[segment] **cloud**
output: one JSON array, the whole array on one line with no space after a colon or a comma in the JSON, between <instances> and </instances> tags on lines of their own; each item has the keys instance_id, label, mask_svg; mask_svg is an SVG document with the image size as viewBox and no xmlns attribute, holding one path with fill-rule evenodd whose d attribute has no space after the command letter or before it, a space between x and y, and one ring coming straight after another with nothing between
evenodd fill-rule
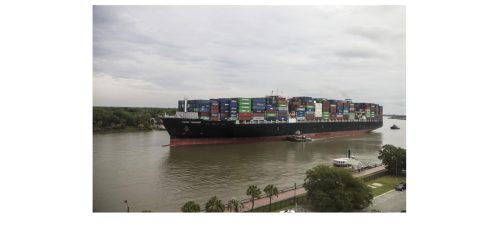
<instances>
[{"instance_id":1,"label":"cloud","mask_svg":"<svg viewBox=\"0 0 500 230\"><path fill-rule=\"evenodd\" d=\"M94 6L93 25L93 51L94 105L109 105L167 107L175 107L178 100L186 95L191 98L250 97L261 97L278 87L290 96L309 96L341 99L348 95L355 101L372 102L383 104L406 99L405 7L365 6L320 7L298 6ZM402 110L394 104L395 112Z\"/></svg>"}]
</instances>

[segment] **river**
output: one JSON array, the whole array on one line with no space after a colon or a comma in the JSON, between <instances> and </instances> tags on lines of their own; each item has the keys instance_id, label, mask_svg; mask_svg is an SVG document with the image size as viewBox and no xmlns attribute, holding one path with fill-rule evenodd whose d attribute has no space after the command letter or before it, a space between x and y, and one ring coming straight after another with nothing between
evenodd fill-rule
<instances>
[{"instance_id":1,"label":"river","mask_svg":"<svg viewBox=\"0 0 500 230\"><path fill-rule=\"evenodd\" d=\"M274 142L160 147L168 142L168 133L163 131L93 134L93 212L127 212L127 205L123 200L127 200L131 212L140 212L145 209L155 212L179 212L185 202L193 200L202 205L211 197L215 195L226 203L233 197L240 199L249 198L244 194L249 185L255 184L262 190L267 184L274 184L278 189L293 187L294 183L302 184L305 177L305 171L319 164L331 164L334 158L345 157L349 149L362 163L381 163L377 158L379 149L387 143L406 149L406 120L384 119L384 126L367 134L319 139L306 143ZM393 124L399 125L400 130L390 130Z\"/></svg>"}]
</instances>

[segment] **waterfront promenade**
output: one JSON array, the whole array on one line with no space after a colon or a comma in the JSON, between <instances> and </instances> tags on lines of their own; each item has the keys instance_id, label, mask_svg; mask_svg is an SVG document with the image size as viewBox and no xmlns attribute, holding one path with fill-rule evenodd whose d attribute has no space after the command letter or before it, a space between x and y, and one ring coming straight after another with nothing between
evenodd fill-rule
<instances>
[{"instance_id":1,"label":"waterfront promenade","mask_svg":"<svg viewBox=\"0 0 500 230\"><path fill-rule=\"evenodd\" d=\"M306 194L307 192L304 187L300 187L295 190L291 190L280 193L279 193L278 197L274 196L271 198L272 202L273 203L288 199L293 197L295 191L295 196L300 196L298 195ZM369 169L359 172L354 172L353 175L355 178L367 175L376 172L381 171L385 169L385 166L380 166L373 168ZM254 209L258 209L257 208L262 206L269 205L269 197L262 197L264 198L256 199L254 202ZM243 203L243 211L250 211L252 208L252 202L248 201L250 202L247 202ZM231 212L226 208L225 212Z\"/></svg>"}]
</instances>

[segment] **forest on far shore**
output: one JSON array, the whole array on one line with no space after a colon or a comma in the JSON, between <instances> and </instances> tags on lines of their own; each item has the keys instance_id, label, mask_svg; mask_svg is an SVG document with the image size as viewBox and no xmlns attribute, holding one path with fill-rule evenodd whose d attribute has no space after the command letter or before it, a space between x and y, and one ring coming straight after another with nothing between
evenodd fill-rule
<instances>
[{"instance_id":1,"label":"forest on far shore","mask_svg":"<svg viewBox=\"0 0 500 230\"><path fill-rule=\"evenodd\" d=\"M175 115L177 109L173 108L150 108L128 107L93 107L93 130L96 131L113 130L128 129L151 130L155 129L160 124L158 118L164 116L165 112L169 116Z\"/></svg>"}]
</instances>

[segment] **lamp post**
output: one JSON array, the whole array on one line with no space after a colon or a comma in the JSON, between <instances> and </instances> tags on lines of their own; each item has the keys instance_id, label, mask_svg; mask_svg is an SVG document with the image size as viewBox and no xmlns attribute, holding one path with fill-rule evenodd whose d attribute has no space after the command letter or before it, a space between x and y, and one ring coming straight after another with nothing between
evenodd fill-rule
<instances>
[{"instance_id":1,"label":"lamp post","mask_svg":"<svg viewBox=\"0 0 500 230\"><path fill-rule=\"evenodd\" d=\"M129 212L129 208L127 200L123 201L127 204L127 212Z\"/></svg>"},{"instance_id":2,"label":"lamp post","mask_svg":"<svg viewBox=\"0 0 500 230\"><path fill-rule=\"evenodd\" d=\"M294 183L295 190L294 191L294 199L295 201L296 189L296 183Z\"/></svg>"}]
</instances>

